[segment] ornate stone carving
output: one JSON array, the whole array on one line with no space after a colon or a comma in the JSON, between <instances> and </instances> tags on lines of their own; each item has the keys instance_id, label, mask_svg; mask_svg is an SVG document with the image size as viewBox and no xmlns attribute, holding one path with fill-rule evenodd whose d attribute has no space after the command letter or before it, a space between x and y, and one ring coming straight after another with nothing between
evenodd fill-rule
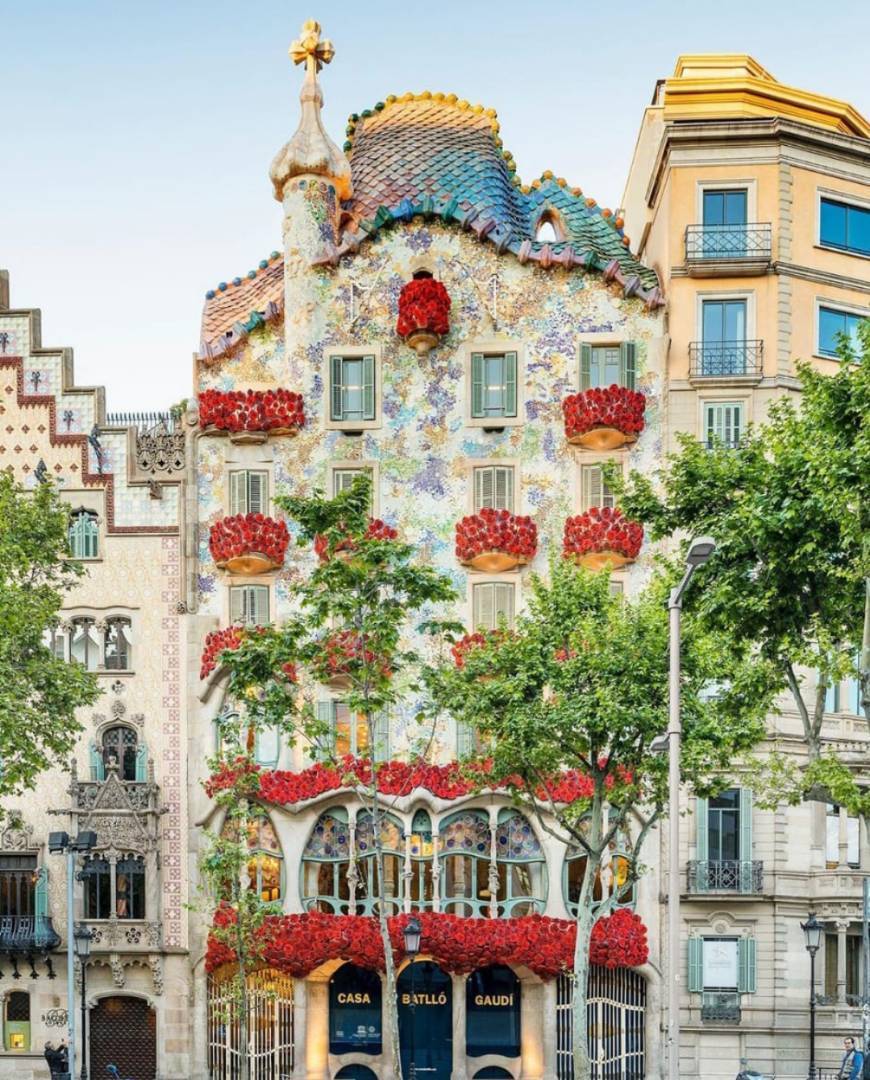
<instances>
[{"instance_id":1,"label":"ornate stone carving","mask_svg":"<svg viewBox=\"0 0 870 1080\"><path fill-rule=\"evenodd\" d=\"M162 419L156 426L146 431L136 433L136 459L138 468L145 473L169 473L183 471L185 466L184 430L169 431Z\"/></svg>"},{"instance_id":2,"label":"ornate stone carving","mask_svg":"<svg viewBox=\"0 0 870 1080\"><path fill-rule=\"evenodd\" d=\"M14 810L8 810L4 819L0 833L0 850L9 851L22 851L32 848L32 842L33 826L24 823L20 811Z\"/></svg>"},{"instance_id":3,"label":"ornate stone carving","mask_svg":"<svg viewBox=\"0 0 870 1080\"><path fill-rule=\"evenodd\" d=\"M112 975L114 985L119 988L125 987L125 974L123 965L120 956L116 953L111 953L109 957L109 965Z\"/></svg>"},{"instance_id":4,"label":"ornate stone carving","mask_svg":"<svg viewBox=\"0 0 870 1080\"><path fill-rule=\"evenodd\" d=\"M149 954L148 958L148 962L151 969L155 995L162 995L164 987L162 957L156 954Z\"/></svg>"}]
</instances>

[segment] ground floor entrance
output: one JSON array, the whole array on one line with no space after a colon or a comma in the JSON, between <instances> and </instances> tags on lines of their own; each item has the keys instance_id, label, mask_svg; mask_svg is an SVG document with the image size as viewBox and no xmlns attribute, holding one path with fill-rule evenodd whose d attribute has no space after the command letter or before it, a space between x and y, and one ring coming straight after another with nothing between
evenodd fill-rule
<instances>
[{"instance_id":1,"label":"ground floor entrance","mask_svg":"<svg viewBox=\"0 0 870 1080\"><path fill-rule=\"evenodd\" d=\"M157 1041L155 1012L144 999L120 995L101 998L91 1010L89 1019L90 1075L96 1078L108 1077L107 1067L111 1064L116 1066L123 1080L155 1080L157 1073Z\"/></svg>"},{"instance_id":2,"label":"ground floor entrance","mask_svg":"<svg viewBox=\"0 0 870 1080\"><path fill-rule=\"evenodd\" d=\"M403 1076L416 1075L423 1080L450 1080L453 1064L453 1005L452 982L451 977L430 960L407 965L397 979L398 1013ZM412 1061L416 1066L413 1074L410 1068Z\"/></svg>"}]
</instances>

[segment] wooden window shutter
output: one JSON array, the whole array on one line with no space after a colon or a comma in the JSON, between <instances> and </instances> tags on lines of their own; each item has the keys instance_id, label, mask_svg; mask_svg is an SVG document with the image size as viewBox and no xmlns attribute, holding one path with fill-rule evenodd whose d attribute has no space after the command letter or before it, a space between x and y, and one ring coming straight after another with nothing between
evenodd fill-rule
<instances>
[{"instance_id":1,"label":"wooden window shutter","mask_svg":"<svg viewBox=\"0 0 870 1080\"><path fill-rule=\"evenodd\" d=\"M36 880L34 894L34 914L37 919L48 917L49 885L49 871L47 867L43 866L36 871ZM36 929L38 933L44 929L43 927L38 925Z\"/></svg>"},{"instance_id":2,"label":"wooden window shutter","mask_svg":"<svg viewBox=\"0 0 870 1080\"><path fill-rule=\"evenodd\" d=\"M269 591L268 586L248 586L248 621L254 625L265 625L270 621L269 606Z\"/></svg>"},{"instance_id":3,"label":"wooden window shutter","mask_svg":"<svg viewBox=\"0 0 870 1080\"><path fill-rule=\"evenodd\" d=\"M89 745L89 761L92 781L99 782L105 780L105 767L102 755L94 742Z\"/></svg>"},{"instance_id":4,"label":"wooden window shutter","mask_svg":"<svg viewBox=\"0 0 870 1080\"><path fill-rule=\"evenodd\" d=\"M475 491L474 497L475 512L485 508L493 508L495 495L495 469L491 467L481 467L474 470Z\"/></svg>"},{"instance_id":5,"label":"wooden window shutter","mask_svg":"<svg viewBox=\"0 0 870 1080\"><path fill-rule=\"evenodd\" d=\"M246 481L247 473L240 471L230 472L230 514L233 515L243 514L247 512L247 496Z\"/></svg>"},{"instance_id":6,"label":"wooden window shutter","mask_svg":"<svg viewBox=\"0 0 870 1080\"><path fill-rule=\"evenodd\" d=\"M752 856L753 852L753 793L751 788L742 788L739 792L739 824L740 832L739 836L740 872L740 892L745 893L751 893L753 889Z\"/></svg>"},{"instance_id":7,"label":"wooden window shutter","mask_svg":"<svg viewBox=\"0 0 870 1080\"><path fill-rule=\"evenodd\" d=\"M375 397L375 356L364 356L362 365L363 373L363 419L367 421L373 421L375 417L376 406Z\"/></svg>"},{"instance_id":8,"label":"wooden window shutter","mask_svg":"<svg viewBox=\"0 0 870 1080\"><path fill-rule=\"evenodd\" d=\"M267 473L258 471L247 472L247 513L267 513L267 497L266 493L267 481Z\"/></svg>"},{"instance_id":9,"label":"wooden window shutter","mask_svg":"<svg viewBox=\"0 0 870 1080\"><path fill-rule=\"evenodd\" d=\"M699 993L703 991L703 939L698 937L689 937L687 942L688 966L687 991Z\"/></svg>"},{"instance_id":10,"label":"wooden window shutter","mask_svg":"<svg viewBox=\"0 0 870 1080\"><path fill-rule=\"evenodd\" d=\"M603 500L603 480L601 467L597 465L582 466L582 504L583 510L602 506Z\"/></svg>"},{"instance_id":11,"label":"wooden window shutter","mask_svg":"<svg viewBox=\"0 0 870 1080\"><path fill-rule=\"evenodd\" d=\"M507 352L504 357L504 416L509 417L517 417L517 389L518 367L516 352Z\"/></svg>"},{"instance_id":12,"label":"wooden window shutter","mask_svg":"<svg viewBox=\"0 0 870 1080\"><path fill-rule=\"evenodd\" d=\"M474 749L474 742L473 729L469 723L458 720L456 722L457 758L461 759L469 757L472 753Z\"/></svg>"},{"instance_id":13,"label":"wooden window shutter","mask_svg":"<svg viewBox=\"0 0 870 1080\"><path fill-rule=\"evenodd\" d=\"M472 586L473 604L473 632L481 628L488 630L494 627L494 587L492 583L476 585Z\"/></svg>"},{"instance_id":14,"label":"wooden window shutter","mask_svg":"<svg viewBox=\"0 0 870 1080\"><path fill-rule=\"evenodd\" d=\"M699 864L696 876L696 892L707 892L708 876L708 869L706 865L709 855L709 804L707 798L697 797L695 807L696 851L696 858Z\"/></svg>"},{"instance_id":15,"label":"wooden window shutter","mask_svg":"<svg viewBox=\"0 0 870 1080\"><path fill-rule=\"evenodd\" d=\"M239 623L245 621L245 587L232 587L230 590L230 623Z\"/></svg>"},{"instance_id":16,"label":"wooden window shutter","mask_svg":"<svg viewBox=\"0 0 870 1080\"><path fill-rule=\"evenodd\" d=\"M580 347L580 391L588 389L592 386L592 345L584 343Z\"/></svg>"},{"instance_id":17,"label":"wooden window shutter","mask_svg":"<svg viewBox=\"0 0 870 1080\"><path fill-rule=\"evenodd\" d=\"M751 937L738 938L738 991L742 993L755 993L757 984L756 971L756 939Z\"/></svg>"},{"instance_id":18,"label":"wooden window shutter","mask_svg":"<svg viewBox=\"0 0 870 1080\"><path fill-rule=\"evenodd\" d=\"M320 724L324 726L326 730L318 743L315 756L322 760L330 756L334 751L336 728L336 702L331 700L317 702L317 718Z\"/></svg>"},{"instance_id":19,"label":"wooden window shutter","mask_svg":"<svg viewBox=\"0 0 870 1080\"><path fill-rule=\"evenodd\" d=\"M376 714L373 725L374 731L374 743L373 754L375 762L384 762L390 759L390 721L389 713L385 710Z\"/></svg>"},{"instance_id":20,"label":"wooden window shutter","mask_svg":"<svg viewBox=\"0 0 870 1080\"><path fill-rule=\"evenodd\" d=\"M494 477L494 506L498 509L506 509L514 513L514 494L513 490L514 468L498 466L493 469Z\"/></svg>"},{"instance_id":21,"label":"wooden window shutter","mask_svg":"<svg viewBox=\"0 0 870 1080\"><path fill-rule=\"evenodd\" d=\"M484 355L480 353L471 353L471 414L473 418L479 418L484 416Z\"/></svg>"},{"instance_id":22,"label":"wooden window shutter","mask_svg":"<svg viewBox=\"0 0 870 1080\"><path fill-rule=\"evenodd\" d=\"M343 357L335 355L331 356L331 420L338 421L343 419L344 410L343 379Z\"/></svg>"},{"instance_id":23,"label":"wooden window shutter","mask_svg":"<svg viewBox=\"0 0 870 1080\"><path fill-rule=\"evenodd\" d=\"M636 385L636 344L633 342L625 342L620 344L620 364L622 379L622 385L631 389L635 389Z\"/></svg>"},{"instance_id":24,"label":"wooden window shutter","mask_svg":"<svg viewBox=\"0 0 870 1080\"><path fill-rule=\"evenodd\" d=\"M494 619L493 626L497 628L503 615L508 627L512 627L514 622L514 586L510 584L496 583L492 586L495 592L494 605Z\"/></svg>"}]
</instances>

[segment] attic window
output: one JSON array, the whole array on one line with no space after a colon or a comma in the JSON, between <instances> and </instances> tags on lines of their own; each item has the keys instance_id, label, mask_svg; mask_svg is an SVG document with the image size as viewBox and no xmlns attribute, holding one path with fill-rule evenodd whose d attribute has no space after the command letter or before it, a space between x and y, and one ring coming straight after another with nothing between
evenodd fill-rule
<instances>
[{"instance_id":1,"label":"attic window","mask_svg":"<svg viewBox=\"0 0 870 1080\"><path fill-rule=\"evenodd\" d=\"M553 210L545 210L538 220L535 232L535 240L539 243L559 243L565 239L565 231L558 215Z\"/></svg>"}]
</instances>

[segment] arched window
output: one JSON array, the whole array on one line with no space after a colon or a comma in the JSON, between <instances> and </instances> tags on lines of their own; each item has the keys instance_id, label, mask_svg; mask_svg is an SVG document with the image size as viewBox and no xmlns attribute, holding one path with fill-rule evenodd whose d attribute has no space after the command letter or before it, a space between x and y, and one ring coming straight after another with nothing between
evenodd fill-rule
<instances>
[{"instance_id":1,"label":"arched window","mask_svg":"<svg viewBox=\"0 0 870 1080\"><path fill-rule=\"evenodd\" d=\"M247 866L247 873L250 880L250 890L256 891L262 901L271 902L280 900L282 895L283 858L279 841L273 825L267 816L263 814L248 824L248 845L250 854Z\"/></svg>"},{"instance_id":2,"label":"arched window","mask_svg":"<svg viewBox=\"0 0 870 1080\"><path fill-rule=\"evenodd\" d=\"M487 818L477 811L461 811L444 820L440 830L441 852L441 880L442 910L451 914L469 916L488 916L490 912L491 893L489 881L491 836Z\"/></svg>"},{"instance_id":3,"label":"arched window","mask_svg":"<svg viewBox=\"0 0 870 1080\"><path fill-rule=\"evenodd\" d=\"M302 859L302 902L306 910L316 910L328 913L345 914L349 912L350 896L348 877L350 857L350 833L346 809L337 806L319 817L305 846Z\"/></svg>"},{"instance_id":4,"label":"arched window","mask_svg":"<svg viewBox=\"0 0 870 1080\"><path fill-rule=\"evenodd\" d=\"M535 242L554 244L565 240L565 230L560 216L553 209L546 209L538 219L535 230Z\"/></svg>"},{"instance_id":5,"label":"arched window","mask_svg":"<svg viewBox=\"0 0 870 1080\"><path fill-rule=\"evenodd\" d=\"M116 885L115 913L118 919L145 919L145 873L144 860L140 858L125 858L116 863Z\"/></svg>"},{"instance_id":6,"label":"arched window","mask_svg":"<svg viewBox=\"0 0 870 1080\"><path fill-rule=\"evenodd\" d=\"M29 1052L31 1048L30 1017L30 994L23 991L13 991L6 996L5 1004L4 1029L4 1046L7 1051Z\"/></svg>"},{"instance_id":7,"label":"arched window","mask_svg":"<svg viewBox=\"0 0 870 1080\"><path fill-rule=\"evenodd\" d=\"M70 551L73 558L80 559L93 559L98 557L99 531L96 512L81 509L71 513L68 531L68 539Z\"/></svg>"},{"instance_id":8,"label":"arched window","mask_svg":"<svg viewBox=\"0 0 870 1080\"><path fill-rule=\"evenodd\" d=\"M413 817L410 837L411 877L409 885L412 910L431 910L433 905L434 891L434 878L433 861L434 849L431 818L427 811L421 809L416 811Z\"/></svg>"},{"instance_id":9,"label":"arched window","mask_svg":"<svg viewBox=\"0 0 870 1080\"><path fill-rule=\"evenodd\" d=\"M378 910L378 901L382 896L389 914L396 914L401 910L402 890L403 836L401 823L390 815L381 815L380 826L380 838L383 851L384 875L383 891L380 887L375 844L374 822L371 813L363 812L358 815L356 824L355 845L359 871L358 898L358 913L375 914Z\"/></svg>"},{"instance_id":10,"label":"arched window","mask_svg":"<svg viewBox=\"0 0 870 1080\"><path fill-rule=\"evenodd\" d=\"M132 643L131 620L123 617L116 617L108 620L105 639L105 666L107 670L129 670L132 666Z\"/></svg>"},{"instance_id":11,"label":"arched window","mask_svg":"<svg viewBox=\"0 0 870 1080\"><path fill-rule=\"evenodd\" d=\"M500 811L496 835L496 853L499 882L498 891L498 911L500 916L517 917L543 912L546 901L546 864L543 850L528 820L520 813L507 809Z\"/></svg>"},{"instance_id":12,"label":"arched window","mask_svg":"<svg viewBox=\"0 0 870 1080\"><path fill-rule=\"evenodd\" d=\"M119 779L126 781L134 781L138 779L137 773L138 755L138 739L135 731L125 726L116 726L106 730L102 737L102 758L104 769L113 760L117 763Z\"/></svg>"},{"instance_id":13,"label":"arched window","mask_svg":"<svg viewBox=\"0 0 870 1080\"><path fill-rule=\"evenodd\" d=\"M83 665L87 670L92 671L97 669L101 661L102 643L93 618L85 617L72 619L70 647L70 653L71 659Z\"/></svg>"}]
</instances>

